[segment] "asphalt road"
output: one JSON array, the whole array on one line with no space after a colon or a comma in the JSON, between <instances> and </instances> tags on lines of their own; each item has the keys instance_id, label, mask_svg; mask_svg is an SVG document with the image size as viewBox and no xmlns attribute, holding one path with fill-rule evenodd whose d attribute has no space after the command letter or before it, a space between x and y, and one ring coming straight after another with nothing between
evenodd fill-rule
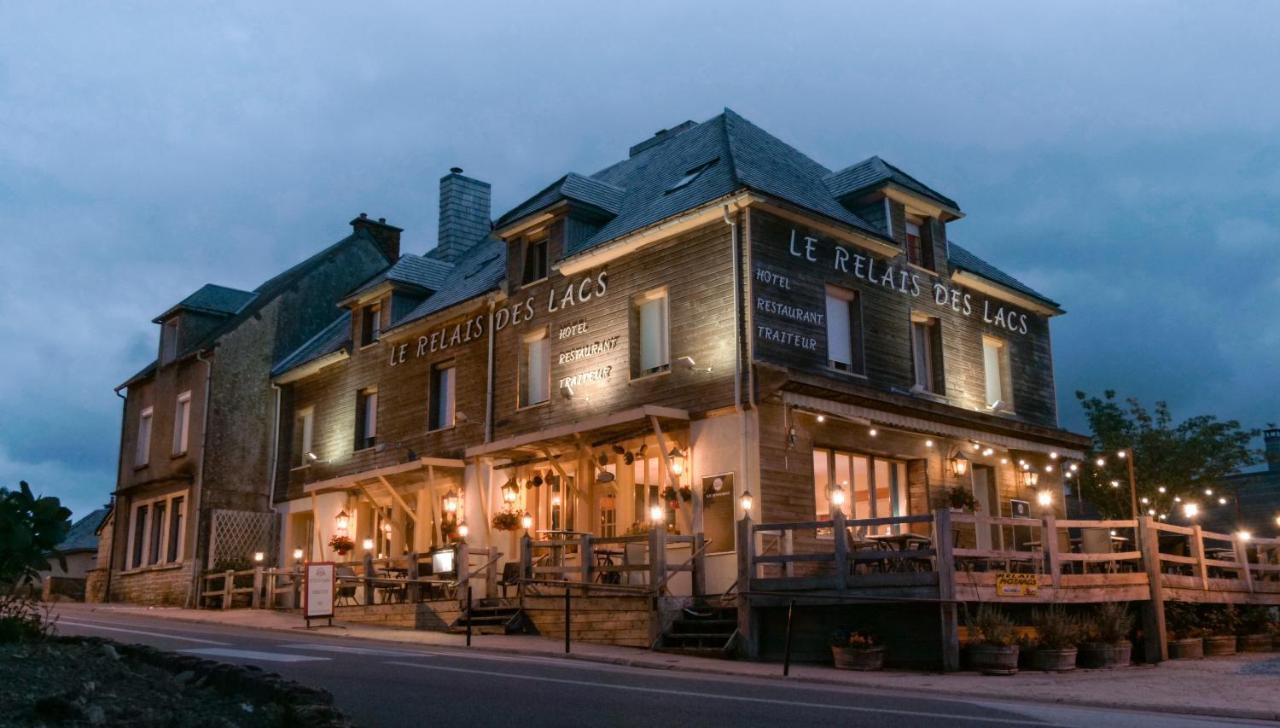
<instances>
[{"instance_id":1,"label":"asphalt road","mask_svg":"<svg viewBox=\"0 0 1280 728\"><path fill-rule=\"evenodd\" d=\"M1088 726L1160 726L1164 728L1201 728L1212 725L1275 725L1242 721L1216 721L1164 714L1063 707L1054 705L930 697L919 693L803 685L792 682L671 672L562 659L346 639L326 631L290 633L169 620L145 616L66 610L59 618L60 633L94 635L237 663L251 664L332 693L338 706L361 726L619 726L765 726L769 728L822 725L861 726Z\"/></svg>"}]
</instances>

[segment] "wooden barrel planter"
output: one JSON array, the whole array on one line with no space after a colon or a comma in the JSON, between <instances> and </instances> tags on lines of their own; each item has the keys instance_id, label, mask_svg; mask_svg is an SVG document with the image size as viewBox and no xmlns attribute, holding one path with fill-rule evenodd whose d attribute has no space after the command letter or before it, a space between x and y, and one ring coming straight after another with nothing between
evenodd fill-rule
<instances>
[{"instance_id":1,"label":"wooden barrel planter","mask_svg":"<svg viewBox=\"0 0 1280 728\"><path fill-rule=\"evenodd\" d=\"M1200 659L1204 657L1204 640L1201 638L1190 638L1188 639L1169 640L1168 645L1168 650L1170 659Z\"/></svg>"},{"instance_id":2,"label":"wooden barrel planter","mask_svg":"<svg viewBox=\"0 0 1280 728\"><path fill-rule=\"evenodd\" d=\"M1078 662L1081 667L1093 669L1106 669L1129 666L1132 658L1132 644L1127 641L1115 643L1083 643L1079 648Z\"/></svg>"},{"instance_id":3,"label":"wooden barrel planter","mask_svg":"<svg viewBox=\"0 0 1280 728\"><path fill-rule=\"evenodd\" d=\"M1204 645L1203 652L1204 656L1227 656L1236 654L1236 637L1233 635L1217 635L1213 636L1207 636L1203 638Z\"/></svg>"},{"instance_id":4,"label":"wooden barrel planter","mask_svg":"<svg viewBox=\"0 0 1280 728\"><path fill-rule=\"evenodd\" d=\"M969 647L970 664L972 668L988 675L1012 675L1018 671L1019 646L1015 645L992 645L976 644Z\"/></svg>"},{"instance_id":5,"label":"wooden barrel planter","mask_svg":"<svg viewBox=\"0 0 1280 728\"><path fill-rule=\"evenodd\" d=\"M1239 635L1236 649L1240 652L1267 652L1272 650L1273 646L1273 639L1271 635L1266 633L1261 634Z\"/></svg>"},{"instance_id":6,"label":"wooden barrel planter","mask_svg":"<svg viewBox=\"0 0 1280 728\"><path fill-rule=\"evenodd\" d=\"M885 650L884 646L866 647L843 647L831 646L835 669L862 671L874 671L883 669L885 658Z\"/></svg>"},{"instance_id":7,"label":"wooden barrel planter","mask_svg":"<svg viewBox=\"0 0 1280 728\"><path fill-rule=\"evenodd\" d=\"M1058 672L1075 670L1078 652L1077 648L1049 649L1040 647L1035 650L1033 657L1033 666L1036 670Z\"/></svg>"}]
</instances>

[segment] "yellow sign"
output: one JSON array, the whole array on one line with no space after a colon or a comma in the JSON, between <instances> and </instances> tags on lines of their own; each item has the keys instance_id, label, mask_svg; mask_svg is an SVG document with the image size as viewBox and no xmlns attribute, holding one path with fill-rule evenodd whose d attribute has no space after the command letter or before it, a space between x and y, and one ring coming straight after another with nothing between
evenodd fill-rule
<instances>
[{"instance_id":1,"label":"yellow sign","mask_svg":"<svg viewBox=\"0 0 1280 728\"><path fill-rule=\"evenodd\" d=\"M996 595L1004 597L1036 596L1038 592L1038 576L1034 574L1028 574L1003 572L996 575L995 584Z\"/></svg>"}]
</instances>

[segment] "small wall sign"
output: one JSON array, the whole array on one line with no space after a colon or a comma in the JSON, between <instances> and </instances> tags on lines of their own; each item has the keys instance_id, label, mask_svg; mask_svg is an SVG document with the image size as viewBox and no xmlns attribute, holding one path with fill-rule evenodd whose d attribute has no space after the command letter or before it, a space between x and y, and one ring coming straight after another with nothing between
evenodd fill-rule
<instances>
[{"instance_id":1,"label":"small wall sign","mask_svg":"<svg viewBox=\"0 0 1280 728\"><path fill-rule=\"evenodd\" d=\"M1031 574L1002 572L997 574L995 580L995 591L997 596L1008 597L1030 597L1038 595L1038 575Z\"/></svg>"}]
</instances>

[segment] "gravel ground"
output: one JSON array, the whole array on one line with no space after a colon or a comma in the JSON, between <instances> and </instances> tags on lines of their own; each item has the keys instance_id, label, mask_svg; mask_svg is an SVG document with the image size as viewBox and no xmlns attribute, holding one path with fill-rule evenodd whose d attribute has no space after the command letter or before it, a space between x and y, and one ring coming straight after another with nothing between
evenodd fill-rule
<instances>
[{"instance_id":1,"label":"gravel ground","mask_svg":"<svg viewBox=\"0 0 1280 728\"><path fill-rule=\"evenodd\" d=\"M255 705L224 697L190 672L175 674L121 656L110 644L38 643L0 645L0 724L24 726L107 726L174 727L279 726L283 717L278 707Z\"/></svg>"}]
</instances>

